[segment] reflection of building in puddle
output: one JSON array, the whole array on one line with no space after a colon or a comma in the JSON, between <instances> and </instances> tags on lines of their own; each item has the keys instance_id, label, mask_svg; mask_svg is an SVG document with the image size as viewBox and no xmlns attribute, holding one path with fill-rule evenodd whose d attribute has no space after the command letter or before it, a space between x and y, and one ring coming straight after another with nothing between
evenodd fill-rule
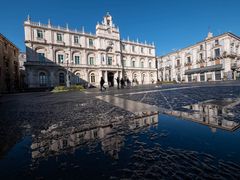
<instances>
[{"instance_id":1,"label":"reflection of building in puddle","mask_svg":"<svg viewBox=\"0 0 240 180\"><path fill-rule=\"evenodd\" d=\"M158 121L158 112L145 112L138 114L138 117L133 120L129 123L129 128L132 129L137 129L141 127L153 125L157 125Z\"/></svg>"},{"instance_id":2,"label":"reflection of building in puddle","mask_svg":"<svg viewBox=\"0 0 240 180\"><path fill-rule=\"evenodd\" d=\"M103 125L98 125L94 127L89 127L82 130L78 130L83 126L77 127L72 127L68 128L64 127L62 123L60 123L57 125L53 125L46 130L40 131L42 132L38 136L33 138L33 141L31 146L32 152L32 158L35 159L58 155L63 153L74 152L78 147L86 145L87 146L95 140L101 140L101 147L104 153L108 154L115 159L118 159L118 154L120 150L124 145L124 137L122 136L124 130L120 128L122 130L118 130L118 127L122 125L125 121L117 121L119 122L110 123ZM150 115L145 115L129 121L129 125L128 126L130 130L142 127L145 127L156 124L158 121L158 114L152 114Z\"/></svg>"},{"instance_id":3,"label":"reflection of building in puddle","mask_svg":"<svg viewBox=\"0 0 240 180\"><path fill-rule=\"evenodd\" d=\"M234 99L224 99L222 100L213 100L207 101L197 104L190 105L183 107L189 109L186 111L176 111L174 110L170 112L167 112L167 114L171 114L175 116L183 118L188 119L207 125L211 127L213 131L217 130L213 128L218 128L233 131L239 128L239 123L236 118L234 113L232 111L233 108L240 103L239 99L232 100Z\"/></svg>"}]
</instances>

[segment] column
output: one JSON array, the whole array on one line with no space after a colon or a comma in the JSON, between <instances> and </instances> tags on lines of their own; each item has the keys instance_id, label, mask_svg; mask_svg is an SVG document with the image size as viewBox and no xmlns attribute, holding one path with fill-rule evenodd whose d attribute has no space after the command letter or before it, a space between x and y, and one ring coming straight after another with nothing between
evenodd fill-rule
<instances>
[{"instance_id":1,"label":"column","mask_svg":"<svg viewBox=\"0 0 240 180\"><path fill-rule=\"evenodd\" d=\"M105 71L104 74L104 79L107 84L108 82L107 75L107 71Z\"/></svg>"}]
</instances>

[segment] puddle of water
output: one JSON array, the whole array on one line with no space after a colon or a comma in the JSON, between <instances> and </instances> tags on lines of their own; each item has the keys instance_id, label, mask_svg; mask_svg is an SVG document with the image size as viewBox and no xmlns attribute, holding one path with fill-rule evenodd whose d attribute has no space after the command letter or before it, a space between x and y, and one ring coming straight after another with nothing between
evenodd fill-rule
<instances>
[{"instance_id":1,"label":"puddle of water","mask_svg":"<svg viewBox=\"0 0 240 180\"><path fill-rule=\"evenodd\" d=\"M228 178L236 178L240 176L240 157L238 154L240 151L240 131L230 132L219 129L213 133L208 127L189 121L182 120L168 115L160 115L156 112L150 113L147 112L139 114L137 118L124 121L118 121L108 124L99 124L83 127L73 127L65 128L61 122L52 126L38 134L33 135L31 138L27 137L13 147L10 151L0 162L0 179L12 178L25 179L37 178L56 179L77 179L81 178L86 179L133 178L155 178L159 177L168 178L172 176L184 178L195 178L199 176L206 178L212 177L219 178L223 177Z\"/></svg>"},{"instance_id":2,"label":"puddle of water","mask_svg":"<svg viewBox=\"0 0 240 180\"><path fill-rule=\"evenodd\" d=\"M228 99L216 100L210 100L196 104L189 105L183 107L192 111L188 112L180 112L176 111L171 113L177 115L175 116L180 116L183 118L192 120L209 126L213 128L219 128L231 131L233 131L239 128L239 124L240 118L235 114L231 111L236 107L236 105L240 104L240 99L236 99L226 98Z\"/></svg>"}]
</instances>

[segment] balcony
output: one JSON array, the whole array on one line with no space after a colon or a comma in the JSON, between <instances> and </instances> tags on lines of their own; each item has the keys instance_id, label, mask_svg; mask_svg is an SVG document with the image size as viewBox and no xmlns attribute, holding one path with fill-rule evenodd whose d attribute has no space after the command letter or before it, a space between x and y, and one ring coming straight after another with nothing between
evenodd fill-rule
<instances>
[{"instance_id":1,"label":"balcony","mask_svg":"<svg viewBox=\"0 0 240 180\"><path fill-rule=\"evenodd\" d=\"M216 56L208 57L209 59L209 61L213 61L218 60L225 58L233 58L240 57L239 55L236 54L238 53L233 52L227 53L225 50L222 54L221 52L220 55Z\"/></svg>"},{"instance_id":2,"label":"balcony","mask_svg":"<svg viewBox=\"0 0 240 180\"><path fill-rule=\"evenodd\" d=\"M181 66L181 64L177 64L176 66L175 64L175 68L180 68Z\"/></svg>"},{"instance_id":3,"label":"balcony","mask_svg":"<svg viewBox=\"0 0 240 180\"><path fill-rule=\"evenodd\" d=\"M185 66L192 66L192 62L187 62L186 64L185 62Z\"/></svg>"},{"instance_id":4,"label":"balcony","mask_svg":"<svg viewBox=\"0 0 240 180\"><path fill-rule=\"evenodd\" d=\"M204 68L206 66L205 63L200 63L199 66L199 68Z\"/></svg>"},{"instance_id":5,"label":"balcony","mask_svg":"<svg viewBox=\"0 0 240 180\"><path fill-rule=\"evenodd\" d=\"M205 62L205 60L203 59L198 59L196 62L196 64L200 64Z\"/></svg>"}]
</instances>

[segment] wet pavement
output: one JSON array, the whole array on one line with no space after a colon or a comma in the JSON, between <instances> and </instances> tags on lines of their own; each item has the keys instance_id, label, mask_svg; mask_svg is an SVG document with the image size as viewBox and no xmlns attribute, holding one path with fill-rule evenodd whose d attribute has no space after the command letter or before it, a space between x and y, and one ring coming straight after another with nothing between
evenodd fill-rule
<instances>
[{"instance_id":1,"label":"wet pavement","mask_svg":"<svg viewBox=\"0 0 240 180\"><path fill-rule=\"evenodd\" d=\"M184 179L240 179L240 132L239 128L240 118L240 83L231 83L165 85L158 87L154 85L121 90L111 89L105 92L100 92L95 88L84 93L74 92L54 94L49 92L6 95L0 97L0 179L169 179L173 178Z\"/></svg>"}]
</instances>

